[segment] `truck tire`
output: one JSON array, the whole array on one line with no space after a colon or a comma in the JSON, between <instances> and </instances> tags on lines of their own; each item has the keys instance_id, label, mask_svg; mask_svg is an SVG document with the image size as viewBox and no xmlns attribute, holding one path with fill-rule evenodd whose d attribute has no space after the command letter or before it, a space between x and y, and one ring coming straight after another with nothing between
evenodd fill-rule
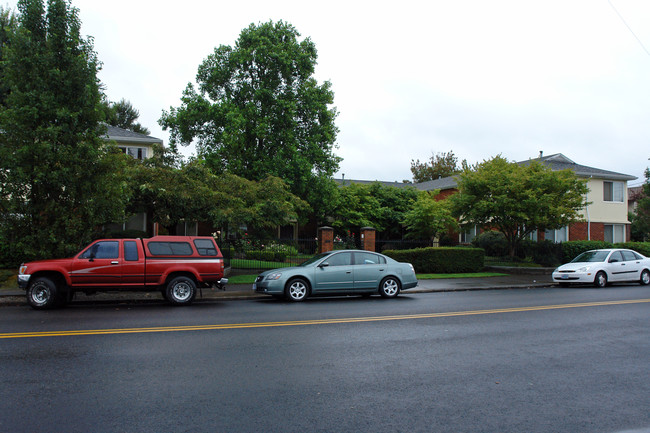
<instances>
[{"instance_id":1,"label":"truck tire","mask_svg":"<svg viewBox=\"0 0 650 433\"><path fill-rule=\"evenodd\" d=\"M191 278L184 276L180 276L171 280L168 284L166 290L166 297L168 301L175 305L189 305L194 299L196 295L196 284Z\"/></svg>"},{"instance_id":2,"label":"truck tire","mask_svg":"<svg viewBox=\"0 0 650 433\"><path fill-rule=\"evenodd\" d=\"M35 309L40 310L53 308L57 303L58 299L57 290L57 286L52 279L45 277L38 277L28 287L26 294L28 304Z\"/></svg>"}]
</instances>

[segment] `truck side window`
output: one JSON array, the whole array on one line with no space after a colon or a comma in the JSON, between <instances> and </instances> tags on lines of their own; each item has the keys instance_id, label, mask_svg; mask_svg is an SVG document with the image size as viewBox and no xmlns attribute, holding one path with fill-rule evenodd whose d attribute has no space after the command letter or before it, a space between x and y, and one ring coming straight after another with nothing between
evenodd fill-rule
<instances>
[{"instance_id":1,"label":"truck side window","mask_svg":"<svg viewBox=\"0 0 650 433\"><path fill-rule=\"evenodd\" d=\"M119 241L103 241L102 242L98 242L93 245L79 257L83 259L89 258L104 259L111 259L118 258L119 254Z\"/></svg>"},{"instance_id":2,"label":"truck side window","mask_svg":"<svg viewBox=\"0 0 650 433\"><path fill-rule=\"evenodd\" d=\"M189 256L193 254L192 248L190 244L186 242L162 242L149 242L148 245L149 251L152 255L157 256L172 256L176 255L183 256Z\"/></svg>"},{"instance_id":3,"label":"truck side window","mask_svg":"<svg viewBox=\"0 0 650 433\"><path fill-rule=\"evenodd\" d=\"M126 261L138 261L139 259L137 245L135 241L124 241L124 256Z\"/></svg>"},{"instance_id":4,"label":"truck side window","mask_svg":"<svg viewBox=\"0 0 650 433\"><path fill-rule=\"evenodd\" d=\"M215 247L213 241L206 239L195 239L194 242L196 248L199 255L204 256L216 256L217 252Z\"/></svg>"}]
</instances>

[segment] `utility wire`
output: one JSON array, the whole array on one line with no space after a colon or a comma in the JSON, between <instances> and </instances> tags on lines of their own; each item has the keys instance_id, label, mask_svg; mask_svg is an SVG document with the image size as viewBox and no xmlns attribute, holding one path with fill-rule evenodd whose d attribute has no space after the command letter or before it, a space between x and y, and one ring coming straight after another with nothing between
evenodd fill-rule
<instances>
[{"instance_id":1,"label":"utility wire","mask_svg":"<svg viewBox=\"0 0 650 433\"><path fill-rule=\"evenodd\" d=\"M646 48L643 43L630 27L622 16L612 3L611 0L607 0L609 4L619 17L623 23L627 28L630 32L636 39L639 43L645 52L650 56L650 52Z\"/></svg>"}]
</instances>

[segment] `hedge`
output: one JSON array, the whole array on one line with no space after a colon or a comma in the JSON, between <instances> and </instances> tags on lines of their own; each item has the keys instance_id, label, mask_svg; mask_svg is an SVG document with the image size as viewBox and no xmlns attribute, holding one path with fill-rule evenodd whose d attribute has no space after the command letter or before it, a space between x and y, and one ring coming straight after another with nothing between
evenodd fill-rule
<instances>
[{"instance_id":1,"label":"hedge","mask_svg":"<svg viewBox=\"0 0 650 433\"><path fill-rule=\"evenodd\" d=\"M426 248L419 248L407 250L390 250L384 251L384 254L398 261L410 263L414 266L416 273L468 273L481 271L484 267L484 261L485 253L483 249L478 248L456 247L430 247Z\"/></svg>"}]
</instances>

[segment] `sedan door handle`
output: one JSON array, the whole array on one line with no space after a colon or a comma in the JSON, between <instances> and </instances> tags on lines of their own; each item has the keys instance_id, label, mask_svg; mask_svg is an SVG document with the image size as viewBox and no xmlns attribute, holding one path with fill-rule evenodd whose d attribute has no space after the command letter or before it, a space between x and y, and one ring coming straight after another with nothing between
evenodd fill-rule
<instances>
[{"instance_id":1,"label":"sedan door handle","mask_svg":"<svg viewBox=\"0 0 650 433\"><path fill-rule=\"evenodd\" d=\"M346 274L350 274L353 272L349 271L346 271Z\"/></svg>"},{"instance_id":2,"label":"sedan door handle","mask_svg":"<svg viewBox=\"0 0 650 433\"><path fill-rule=\"evenodd\" d=\"M111 261L111 264L114 265L119 264L119 261Z\"/></svg>"}]
</instances>

